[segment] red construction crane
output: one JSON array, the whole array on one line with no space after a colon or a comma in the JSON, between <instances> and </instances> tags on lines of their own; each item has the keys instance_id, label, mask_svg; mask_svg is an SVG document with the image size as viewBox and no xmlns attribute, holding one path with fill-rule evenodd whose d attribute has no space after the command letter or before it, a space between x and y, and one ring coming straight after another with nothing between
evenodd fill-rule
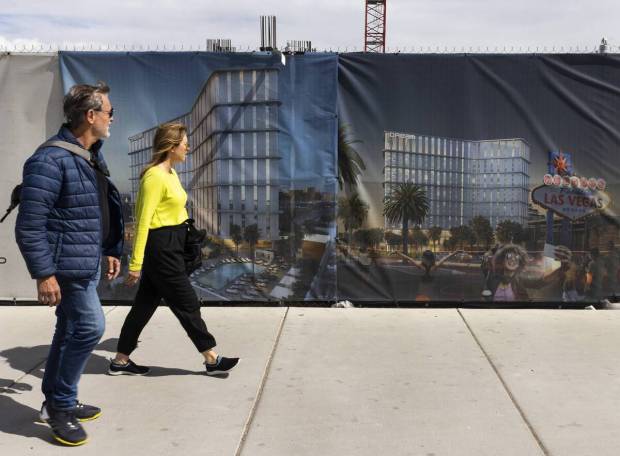
<instances>
[{"instance_id":1,"label":"red construction crane","mask_svg":"<svg viewBox=\"0 0 620 456\"><path fill-rule=\"evenodd\" d=\"M366 5L365 24L365 37L364 52L385 52L386 22L386 4L387 0L365 0Z\"/></svg>"}]
</instances>

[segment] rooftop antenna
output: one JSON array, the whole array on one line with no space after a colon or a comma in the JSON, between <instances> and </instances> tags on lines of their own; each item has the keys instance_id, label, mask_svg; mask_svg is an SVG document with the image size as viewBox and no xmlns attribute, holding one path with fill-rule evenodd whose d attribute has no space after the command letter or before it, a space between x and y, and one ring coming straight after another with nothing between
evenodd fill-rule
<instances>
[{"instance_id":1,"label":"rooftop antenna","mask_svg":"<svg viewBox=\"0 0 620 456\"><path fill-rule=\"evenodd\" d=\"M271 15L269 16L261 16L260 20L261 40L260 51L272 51L277 50L276 31L276 16Z\"/></svg>"},{"instance_id":2,"label":"rooftop antenna","mask_svg":"<svg viewBox=\"0 0 620 456\"><path fill-rule=\"evenodd\" d=\"M206 52L235 52L236 48L232 47L231 39L221 39L206 39Z\"/></svg>"},{"instance_id":3,"label":"rooftop antenna","mask_svg":"<svg viewBox=\"0 0 620 456\"><path fill-rule=\"evenodd\" d=\"M294 54L303 54L307 52L315 52L316 50L312 48L312 44L311 41L304 41L294 40L292 41L288 41L286 46L284 52Z\"/></svg>"}]
</instances>

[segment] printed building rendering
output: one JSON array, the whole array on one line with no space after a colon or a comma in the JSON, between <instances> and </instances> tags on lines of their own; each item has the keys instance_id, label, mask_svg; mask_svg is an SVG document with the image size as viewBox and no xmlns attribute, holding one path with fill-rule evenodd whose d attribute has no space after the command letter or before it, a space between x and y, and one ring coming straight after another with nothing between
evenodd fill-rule
<instances>
[{"instance_id":1,"label":"printed building rendering","mask_svg":"<svg viewBox=\"0 0 620 456\"><path fill-rule=\"evenodd\" d=\"M210 234L224 238L229 237L231 224L237 224L243 229L248 225L257 224L262 240L275 240L279 238L278 172L280 159L278 139L278 69L240 69L216 71L207 80L189 113L173 120L183 122L188 128L188 135L191 151L184 164L177 169L181 182L188 191L190 203L190 214L196 221L198 226L205 227ZM129 138L132 173L132 195L135 202L139 183L139 173L151 158L154 128Z\"/></svg>"},{"instance_id":2,"label":"printed building rendering","mask_svg":"<svg viewBox=\"0 0 620 456\"><path fill-rule=\"evenodd\" d=\"M385 132L384 165L384 195L389 195L395 185L406 182L416 183L424 189L429 201L430 209L422 227L427 228L437 225L445 228L467 224L473 217L480 215L488 218L494 227L502 220L509 219L523 225L527 222L528 208L530 146L522 139L497 139L476 141L391 132ZM386 219L385 229L399 229L399 225L392 226Z\"/></svg>"},{"instance_id":3,"label":"printed building rendering","mask_svg":"<svg viewBox=\"0 0 620 456\"><path fill-rule=\"evenodd\" d=\"M277 70L216 71L208 80L192 109L190 122L194 160L194 174L190 188L194 196L195 217L199 226L204 226L212 233L221 237L228 237L230 225L235 224L244 228L248 225L257 224L261 234L261 239L274 240L279 238L278 215L278 162L280 158L278 146L278 111Z\"/></svg>"}]
</instances>

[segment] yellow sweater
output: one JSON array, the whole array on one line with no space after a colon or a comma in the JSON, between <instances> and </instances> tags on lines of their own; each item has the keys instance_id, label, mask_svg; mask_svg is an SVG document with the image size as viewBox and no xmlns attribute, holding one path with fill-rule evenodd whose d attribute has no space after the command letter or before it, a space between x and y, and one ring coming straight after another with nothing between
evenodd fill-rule
<instances>
[{"instance_id":1,"label":"yellow sweater","mask_svg":"<svg viewBox=\"0 0 620 456\"><path fill-rule=\"evenodd\" d=\"M147 171L141 179L135 210L136 216L135 235L131 260L129 267L129 271L141 271L149 229L178 225L188 219L188 214L185 208L187 200L187 195L174 169L169 173L157 165Z\"/></svg>"}]
</instances>

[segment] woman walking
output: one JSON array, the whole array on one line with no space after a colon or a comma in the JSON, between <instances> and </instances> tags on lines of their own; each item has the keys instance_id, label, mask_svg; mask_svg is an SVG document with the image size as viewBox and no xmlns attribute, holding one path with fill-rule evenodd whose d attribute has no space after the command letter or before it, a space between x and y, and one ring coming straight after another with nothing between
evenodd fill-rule
<instances>
[{"instance_id":1,"label":"woman walking","mask_svg":"<svg viewBox=\"0 0 620 456\"><path fill-rule=\"evenodd\" d=\"M154 138L152 159L142 173L136 206L136 222L134 244L126 284L130 286L140 282L132 307L123 325L118 343L116 357L111 361L108 373L112 375L146 375L150 368L135 364L129 357L136 347L139 336L163 298L183 327L196 348L204 357L207 375L221 374L229 371L237 365L239 358L220 357L215 351L216 342L200 315L200 304L186 274L183 255L187 225L188 214L185 208L187 196L173 167L177 163L183 162L189 149L186 126L179 123L168 123L158 127Z\"/></svg>"}]
</instances>

